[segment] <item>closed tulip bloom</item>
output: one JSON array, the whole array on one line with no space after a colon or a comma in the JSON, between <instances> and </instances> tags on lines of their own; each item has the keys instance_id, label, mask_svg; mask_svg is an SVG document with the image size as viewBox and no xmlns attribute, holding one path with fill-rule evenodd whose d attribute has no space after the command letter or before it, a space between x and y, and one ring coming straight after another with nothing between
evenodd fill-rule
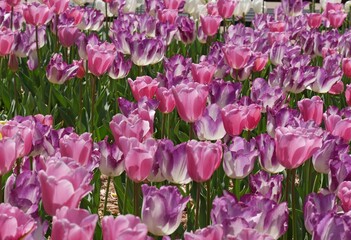
<instances>
[{"instance_id":1,"label":"closed tulip bloom","mask_svg":"<svg viewBox=\"0 0 351 240\"><path fill-rule=\"evenodd\" d=\"M342 61L342 69L345 76L351 78L351 58L344 58Z\"/></svg>"},{"instance_id":2,"label":"closed tulip bloom","mask_svg":"<svg viewBox=\"0 0 351 240\"><path fill-rule=\"evenodd\" d=\"M142 211L142 222L146 224L148 228L148 231L157 236L163 236L170 235L176 231L179 226L181 222L183 212L190 197L183 197L180 193L177 187L173 186L163 186L159 189L153 186L149 186L145 184L142 187L143 198Z\"/></svg>"},{"instance_id":3,"label":"closed tulip bloom","mask_svg":"<svg viewBox=\"0 0 351 240\"><path fill-rule=\"evenodd\" d=\"M345 96L347 105L350 106L351 106L351 84L347 84L349 85L346 85Z\"/></svg>"},{"instance_id":4,"label":"closed tulip bloom","mask_svg":"<svg viewBox=\"0 0 351 240\"><path fill-rule=\"evenodd\" d=\"M233 69L237 70L242 69L245 67L249 60L251 56L251 51L248 47L233 45L225 45L222 49L226 61L229 66Z\"/></svg>"},{"instance_id":5,"label":"closed tulip bloom","mask_svg":"<svg viewBox=\"0 0 351 240\"><path fill-rule=\"evenodd\" d=\"M94 8L89 8L91 7L87 8L84 8L84 11L81 22L76 26L81 30L92 31L98 31L102 28L104 20L104 16L102 12Z\"/></svg>"},{"instance_id":6,"label":"closed tulip bloom","mask_svg":"<svg viewBox=\"0 0 351 240\"><path fill-rule=\"evenodd\" d=\"M6 203L2 203L0 206L0 239L14 239L12 240L26 238L26 236L31 234L37 227L36 221L31 217L16 207Z\"/></svg>"},{"instance_id":7,"label":"closed tulip bloom","mask_svg":"<svg viewBox=\"0 0 351 240\"><path fill-rule=\"evenodd\" d=\"M36 26L41 26L45 25L50 21L52 17L52 13L48 6L47 5L34 2L23 7L23 15L26 22L28 24Z\"/></svg>"},{"instance_id":8,"label":"closed tulip bloom","mask_svg":"<svg viewBox=\"0 0 351 240\"><path fill-rule=\"evenodd\" d=\"M321 124L323 116L323 100L318 96L314 96L310 99L304 99L299 101L298 104L299 109L304 120L305 121L312 120L316 122L319 126Z\"/></svg>"},{"instance_id":9,"label":"closed tulip bloom","mask_svg":"<svg viewBox=\"0 0 351 240\"><path fill-rule=\"evenodd\" d=\"M330 10L327 15L329 22L330 20L330 25L334 28L338 28L342 25L344 21L347 16L347 14L341 11L339 11Z\"/></svg>"},{"instance_id":10,"label":"closed tulip bloom","mask_svg":"<svg viewBox=\"0 0 351 240\"><path fill-rule=\"evenodd\" d=\"M164 0L164 2L165 8L169 9L173 9L177 10L182 7L184 6L185 2L184 0Z\"/></svg>"},{"instance_id":11,"label":"closed tulip bloom","mask_svg":"<svg viewBox=\"0 0 351 240\"><path fill-rule=\"evenodd\" d=\"M124 170L124 160L122 151L120 150L116 144L110 144L107 142L107 138L104 139L104 140L98 143L100 155L100 161L99 168L102 174L103 174L107 176L119 176Z\"/></svg>"},{"instance_id":12,"label":"closed tulip bloom","mask_svg":"<svg viewBox=\"0 0 351 240\"><path fill-rule=\"evenodd\" d=\"M193 181L200 182L204 182L210 179L215 170L220 166L221 161L223 153L222 148L221 141L217 141L216 143L206 142L208 141L200 142L192 140L187 143L186 151L187 153L187 167L189 175Z\"/></svg>"},{"instance_id":13,"label":"closed tulip bloom","mask_svg":"<svg viewBox=\"0 0 351 240\"><path fill-rule=\"evenodd\" d=\"M21 1L22 0L5 0L5 2L11 6L13 6L13 7L18 5Z\"/></svg>"},{"instance_id":14,"label":"closed tulip bloom","mask_svg":"<svg viewBox=\"0 0 351 240\"><path fill-rule=\"evenodd\" d=\"M202 28L204 32L207 36L214 36L217 32L222 21L222 17L218 16L214 16L209 15L205 16L200 16L201 24Z\"/></svg>"},{"instance_id":15,"label":"closed tulip bloom","mask_svg":"<svg viewBox=\"0 0 351 240\"><path fill-rule=\"evenodd\" d=\"M51 58L49 64L47 65L46 72L46 76L49 81L50 82L54 84L63 84L67 81L73 78L77 75L79 68L80 67L74 64L67 64L67 63L63 61L62 55L59 53L55 53Z\"/></svg>"},{"instance_id":16,"label":"closed tulip bloom","mask_svg":"<svg viewBox=\"0 0 351 240\"><path fill-rule=\"evenodd\" d=\"M169 113L173 111L175 107L175 100L173 94L172 89L168 89L164 87L161 87L157 89L156 94L156 98L159 102L159 104L158 109L163 113Z\"/></svg>"},{"instance_id":17,"label":"closed tulip bloom","mask_svg":"<svg viewBox=\"0 0 351 240\"><path fill-rule=\"evenodd\" d=\"M125 78L128 75L130 70L132 66L132 63L130 59L125 59L123 54L121 53L117 53L116 57L113 62L108 72L109 77L110 77L113 79L121 79Z\"/></svg>"},{"instance_id":18,"label":"closed tulip bloom","mask_svg":"<svg viewBox=\"0 0 351 240\"><path fill-rule=\"evenodd\" d=\"M173 24L175 23L178 16L178 10L168 9L164 9L162 10L158 10L157 15L158 18L160 22L164 23Z\"/></svg>"},{"instance_id":19,"label":"closed tulip bloom","mask_svg":"<svg viewBox=\"0 0 351 240\"><path fill-rule=\"evenodd\" d=\"M60 140L59 144L60 146L60 151L62 155L63 156L72 158L80 164L80 165L85 166L90 165L91 161L91 156L93 148L93 142L90 133L84 133L80 136L75 133L71 133L71 134L63 136Z\"/></svg>"},{"instance_id":20,"label":"closed tulip bloom","mask_svg":"<svg viewBox=\"0 0 351 240\"><path fill-rule=\"evenodd\" d=\"M309 13L311 14L307 14L307 20L308 24L310 27L311 28L319 28L322 22L322 14L318 13Z\"/></svg>"},{"instance_id":21,"label":"closed tulip bloom","mask_svg":"<svg viewBox=\"0 0 351 240\"><path fill-rule=\"evenodd\" d=\"M185 44L189 44L193 42L195 40L196 34L196 30L195 21L189 17L185 16L179 16L177 20L177 25L178 31L177 38Z\"/></svg>"},{"instance_id":22,"label":"closed tulip bloom","mask_svg":"<svg viewBox=\"0 0 351 240\"><path fill-rule=\"evenodd\" d=\"M223 230L221 225L217 224L218 225L209 226L205 228L196 230L196 232L192 233L186 232L184 235L184 239L187 240L222 240L223 236Z\"/></svg>"},{"instance_id":23,"label":"closed tulip bloom","mask_svg":"<svg viewBox=\"0 0 351 240\"><path fill-rule=\"evenodd\" d=\"M341 205L345 213L351 210L351 181L345 181L341 183L338 188L337 195L341 202Z\"/></svg>"},{"instance_id":24,"label":"closed tulip bloom","mask_svg":"<svg viewBox=\"0 0 351 240\"><path fill-rule=\"evenodd\" d=\"M268 56L267 54L263 54L259 52L254 54L255 58L253 68L253 72L259 72L263 70L266 66L268 61Z\"/></svg>"},{"instance_id":25,"label":"closed tulip bloom","mask_svg":"<svg viewBox=\"0 0 351 240\"><path fill-rule=\"evenodd\" d=\"M3 57L11 53L13 46L15 38L14 33L10 30L5 28L1 28L3 29L0 29L0 56Z\"/></svg>"},{"instance_id":26,"label":"closed tulip bloom","mask_svg":"<svg viewBox=\"0 0 351 240\"><path fill-rule=\"evenodd\" d=\"M138 39L133 41L130 46L131 50L131 59L134 64L138 66L146 66L155 64L159 62L164 58L166 47L162 39L158 38L141 38L143 39Z\"/></svg>"},{"instance_id":27,"label":"closed tulip bloom","mask_svg":"<svg viewBox=\"0 0 351 240\"><path fill-rule=\"evenodd\" d=\"M189 122L194 122L202 116L203 112L206 107L206 103L208 94L208 87L202 84L194 82L191 82L187 84L182 83L178 85L172 89L175 100L178 113L182 120Z\"/></svg>"},{"instance_id":28,"label":"closed tulip bloom","mask_svg":"<svg viewBox=\"0 0 351 240\"><path fill-rule=\"evenodd\" d=\"M106 240L127 239L140 240L145 240L147 236L148 230L146 225L140 221L139 217L134 216L130 214L124 215L120 215L115 218L112 216L107 216L103 217L101 222L102 226L103 239Z\"/></svg>"},{"instance_id":29,"label":"closed tulip bloom","mask_svg":"<svg viewBox=\"0 0 351 240\"><path fill-rule=\"evenodd\" d=\"M39 170L38 177L41 188L43 205L46 213L52 216L56 215L56 210L64 206L71 208L77 208L82 198L92 190L92 186L89 185L91 179L91 175L86 168L80 165L74 160L70 158L50 158L46 164L46 170Z\"/></svg>"},{"instance_id":30,"label":"closed tulip bloom","mask_svg":"<svg viewBox=\"0 0 351 240\"><path fill-rule=\"evenodd\" d=\"M223 168L227 176L231 178L238 179L242 179L249 175L253 169L254 165L259 153L255 148L255 142L256 141L252 140L248 142L244 139L240 137L234 137L231 144L227 150L225 150L223 157Z\"/></svg>"},{"instance_id":31,"label":"closed tulip bloom","mask_svg":"<svg viewBox=\"0 0 351 240\"><path fill-rule=\"evenodd\" d=\"M53 216L51 236L51 240L66 240L81 239L92 240L94 235L94 231L98 220L98 215L94 214L90 214L90 212L84 209L70 209L65 206L58 210L57 209L55 216Z\"/></svg>"},{"instance_id":32,"label":"closed tulip bloom","mask_svg":"<svg viewBox=\"0 0 351 240\"><path fill-rule=\"evenodd\" d=\"M72 25L62 25L58 26L58 37L61 44L65 47L69 47L73 46L80 35L81 33L79 29L76 26Z\"/></svg>"},{"instance_id":33,"label":"closed tulip bloom","mask_svg":"<svg viewBox=\"0 0 351 240\"><path fill-rule=\"evenodd\" d=\"M212 80L214 74L216 70L216 67L212 65L207 62L202 62L198 64L194 64L194 62L191 67L191 71L194 81L203 84L209 84Z\"/></svg>"},{"instance_id":34,"label":"closed tulip bloom","mask_svg":"<svg viewBox=\"0 0 351 240\"><path fill-rule=\"evenodd\" d=\"M99 44L95 45L88 44L86 48L87 49L88 61L88 68L92 74L98 77L107 72L107 71L111 66L115 58L116 54L115 48L114 45L106 42L105 43L98 45Z\"/></svg>"},{"instance_id":35,"label":"closed tulip bloom","mask_svg":"<svg viewBox=\"0 0 351 240\"><path fill-rule=\"evenodd\" d=\"M332 132L332 135L340 137L346 141L349 142L351 139L351 119L347 118L346 118L339 121L334 125L331 134Z\"/></svg>"},{"instance_id":36,"label":"closed tulip bloom","mask_svg":"<svg viewBox=\"0 0 351 240\"><path fill-rule=\"evenodd\" d=\"M46 4L52 9L55 14L61 14L65 11L67 10L70 0L46 0Z\"/></svg>"},{"instance_id":37,"label":"closed tulip bloom","mask_svg":"<svg viewBox=\"0 0 351 240\"><path fill-rule=\"evenodd\" d=\"M15 139L11 138L6 138L2 139L1 140L2 136L0 132L0 160L1 158L0 165L0 176L1 176L8 172L12 169L17 158L16 151L16 143Z\"/></svg>"},{"instance_id":38,"label":"closed tulip bloom","mask_svg":"<svg viewBox=\"0 0 351 240\"><path fill-rule=\"evenodd\" d=\"M139 76L134 81L130 78L129 77L128 82L130 86L135 100L138 101L143 97L145 96L149 99L153 98L157 90L159 83L154 79L148 76Z\"/></svg>"},{"instance_id":39,"label":"closed tulip bloom","mask_svg":"<svg viewBox=\"0 0 351 240\"><path fill-rule=\"evenodd\" d=\"M322 138L318 132L318 129L310 129L298 127L296 128L289 126L287 127L280 127L276 128L275 133L275 142L277 158L280 163L281 164L288 169L294 169L300 166L312 156L322 145Z\"/></svg>"},{"instance_id":40,"label":"closed tulip bloom","mask_svg":"<svg viewBox=\"0 0 351 240\"><path fill-rule=\"evenodd\" d=\"M234 10L236 6L237 2L236 2L232 0L218 0L217 4L218 10L219 15L224 19L231 18L234 12Z\"/></svg>"}]
</instances>

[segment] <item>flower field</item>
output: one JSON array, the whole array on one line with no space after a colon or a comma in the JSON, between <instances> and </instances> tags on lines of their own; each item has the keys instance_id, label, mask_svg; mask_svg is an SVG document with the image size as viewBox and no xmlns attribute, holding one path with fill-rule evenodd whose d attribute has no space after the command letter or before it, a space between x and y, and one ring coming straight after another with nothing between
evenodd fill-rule
<instances>
[{"instance_id":1,"label":"flower field","mask_svg":"<svg viewBox=\"0 0 351 240\"><path fill-rule=\"evenodd\" d=\"M283 0L274 10L274 14L267 14L262 0L220 0L207 3L201 0L44 0L40 1L0 0L0 240L75 240L79 239L116 240L171 239L200 240L270 240L274 239L295 240L351 240L351 10L351 1L344 3L334 0L307 3L300 0ZM248 21L249 11L256 14Z\"/></svg>"}]
</instances>

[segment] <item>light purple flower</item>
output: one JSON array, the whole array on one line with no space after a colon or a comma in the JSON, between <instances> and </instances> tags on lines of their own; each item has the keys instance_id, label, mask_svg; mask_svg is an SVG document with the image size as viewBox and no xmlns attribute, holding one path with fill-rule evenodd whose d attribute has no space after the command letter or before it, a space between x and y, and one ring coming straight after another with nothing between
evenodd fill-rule
<instances>
[{"instance_id":1,"label":"light purple flower","mask_svg":"<svg viewBox=\"0 0 351 240\"><path fill-rule=\"evenodd\" d=\"M227 81L221 80L214 80L210 85L210 99L212 104L216 103L218 106L222 108L239 100L240 92L241 94L242 84L240 83L235 83Z\"/></svg>"},{"instance_id":2,"label":"light purple flower","mask_svg":"<svg viewBox=\"0 0 351 240\"><path fill-rule=\"evenodd\" d=\"M264 171L260 171L254 175L250 175L250 188L253 193L258 193L265 197L274 201L278 203L280 200L282 196L282 185L283 175L278 174L276 175L268 176L270 175L266 172Z\"/></svg>"},{"instance_id":3,"label":"light purple flower","mask_svg":"<svg viewBox=\"0 0 351 240\"><path fill-rule=\"evenodd\" d=\"M102 28L104 19L104 16L100 11L93 8L85 8L83 9L85 10L83 14L82 21L76 26L81 30L98 31Z\"/></svg>"},{"instance_id":4,"label":"light purple flower","mask_svg":"<svg viewBox=\"0 0 351 240\"><path fill-rule=\"evenodd\" d=\"M144 66L156 64L162 60L165 54L166 47L162 40L160 39L155 38L155 39L144 38L139 40L134 40L131 44L131 59L134 64L138 66Z\"/></svg>"},{"instance_id":5,"label":"light purple flower","mask_svg":"<svg viewBox=\"0 0 351 240\"><path fill-rule=\"evenodd\" d=\"M194 20L186 16L179 16L177 20L177 25L178 29L177 38L185 44L189 44L193 42L195 40L196 28Z\"/></svg>"},{"instance_id":6,"label":"light purple flower","mask_svg":"<svg viewBox=\"0 0 351 240\"><path fill-rule=\"evenodd\" d=\"M111 144L110 145L107 141L107 136L104 140L99 142L98 144L99 148L100 158L99 168L102 174L104 174L107 176L119 176L124 170L124 159L123 154L116 144L115 143Z\"/></svg>"},{"instance_id":7,"label":"light purple flower","mask_svg":"<svg viewBox=\"0 0 351 240\"><path fill-rule=\"evenodd\" d=\"M75 77L78 71L79 66L72 64L67 64L67 63L63 61L62 55L60 54L55 53L50 60L50 61L46 69L46 76L51 83L58 84L64 84L66 81Z\"/></svg>"},{"instance_id":8,"label":"light purple flower","mask_svg":"<svg viewBox=\"0 0 351 240\"><path fill-rule=\"evenodd\" d=\"M315 231L313 233L313 239L315 240L334 239L351 239L351 219L350 215L333 213L329 213L324 216L324 218L320 219L318 223L315 227Z\"/></svg>"},{"instance_id":9,"label":"light purple flower","mask_svg":"<svg viewBox=\"0 0 351 240\"><path fill-rule=\"evenodd\" d=\"M218 225L209 226L205 228L196 230L194 233L185 232L184 237L185 240L222 240L223 238L223 230L221 225L217 224Z\"/></svg>"},{"instance_id":10,"label":"light purple flower","mask_svg":"<svg viewBox=\"0 0 351 240\"><path fill-rule=\"evenodd\" d=\"M180 224L183 212L190 197L183 197L180 193L177 187L171 186L162 186L159 190L155 187L144 184L142 187L143 196L142 213L142 222L148 226L148 231L157 236L163 236L172 234L176 230Z\"/></svg>"}]
</instances>

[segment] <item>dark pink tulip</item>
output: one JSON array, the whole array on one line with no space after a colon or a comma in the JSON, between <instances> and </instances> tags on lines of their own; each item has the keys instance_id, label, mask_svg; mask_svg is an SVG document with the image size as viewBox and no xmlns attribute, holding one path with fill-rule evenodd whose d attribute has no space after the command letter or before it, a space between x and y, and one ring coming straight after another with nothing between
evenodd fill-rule
<instances>
[{"instance_id":1,"label":"dark pink tulip","mask_svg":"<svg viewBox=\"0 0 351 240\"><path fill-rule=\"evenodd\" d=\"M93 148L93 142L90 133L83 133L83 134L79 136L79 135L75 133L71 133L71 134L63 136L60 140L59 144L60 146L60 151L63 157L69 157L73 159L83 166L86 166L91 164L91 156Z\"/></svg>"},{"instance_id":2,"label":"dark pink tulip","mask_svg":"<svg viewBox=\"0 0 351 240\"><path fill-rule=\"evenodd\" d=\"M208 141L199 142L194 140L190 140L187 144L186 148L188 161L187 162L187 166L189 175L193 181L200 182L204 182L210 179L215 170L220 166L221 161L223 153L222 148L221 141L217 141L216 143L206 142Z\"/></svg>"},{"instance_id":3,"label":"dark pink tulip","mask_svg":"<svg viewBox=\"0 0 351 240\"><path fill-rule=\"evenodd\" d=\"M107 72L114 60L116 55L116 51L114 45L106 42L101 44L95 45L88 44L86 48L87 49L88 61L88 68L92 74L98 77Z\"/></svg>"},{"instance_id":4,"label":"dark pink tulip","mask_svg":"<svg viewBox=\"0 0 351 240\"><path fill-rule=\"evenodd\" d=\"M182 7L183 4L184 6L185 1L183 0L164 0L164 2L165 8L169 9L173 9L177 10Z\"/></svg>"},{"instance_id":5,"label":"dark pink tulip","mask_svg":"<svg viewBox=\"0 0 351 240\"><path fill-rule=\"evenodd\" d=\"M157 90L159 83L154 79L148 76L139 76L134 81L130 78L129 77L128 82L130 86L135 100L138 101L143 97L145 96L149 99L153 98Z\"/></svg>"},{"instance_id":6,"label":"dark pink tulip","mask_svg":"<svg viewBox=\"0 0 351 240\"><path fill-rule=\"evenodd\" d=\"M337 11L331 10L329 11L328 12L327 17L330 22L330 25L334 28L338 28L342 25L344 21L347 16L347 14L342 11Z\"/></svg>"},{"instance_id":7,"label":"dark pink tulip","mask_svg":"<svg viewBox=\"0 0 351 240\"><path fill-rule=\"evenodd\" d=\"M6 28L1 28L0 31L0 56L3 57L11 53L13 47L14 41L15 40L14 33L10 30Z\"/></svg>"},{"instance_id":8,"label":"dark pink tulip","mask_svg":"<svg viewBox=\"0 0 351 240\"><path fill-rule=\"evenodd\" d=\"M253 68L253 72L259 72L263 70L265 68L268 61L268 56L267 54L263 54L259 52L258 53L254 53L254 57L255 57Z\"/></svg>"},{"instance_id":9,"label":"dark pink tulip","mask_svg":"<svg viewBox=\"0 0 351 240\"><path fill-rule=\"evenodd\" d=\"M217 224L218 225L209 226L205 228L196 230L196 232L195 233L191 233L187 232L184 234L184 239L187 240L222 240L223 236L223 230L221 225Z\"/></svg>"},{"instance_id":10,"label":"dark pink tulip","mask_svg":"<svg viewBox=\"0 0 351 240\"><path fill-rule=\"evenodd\" d=\"M212 65L207 62L200 62L199 64L195 64L193 63L191 67L192 77L193 75L193 80L202 84L209 84L212 80L214 74L216 70L216 67Z\"/></svg>"},{"instance_id":11,"label":"dark pink tulip","mask_svg":"<svg viewBox=\"0 0 351 240\"><path fill-rule=\"evenodd\" d=\"M103 217L101 222L102 226L103 238L105 240L127 239L140 240L145 240L148 232L147 226L140 221L139 217L128 214L129 215L120 215L115 218L112 216L107 216Z\"/></svg>"},{"instance_id":12,"label":"dark pink tulip","mask_svg":"<svg viewBox=\"0 0 351 240\"><path fill-rule=\"evenodd\" d=\"M223 19L231 18L233 16L234 10L237 4L237 2L232 0L218 0L217 4L218 10L219 15L222 16Z\"/></svg>"},{"instance_id":13,"label":"dark pink tulip","mask_svg":"<svg viewBox=\"0 0 351 240\"><path fill-rule=\"evenodd\" d=\"M5 0L6 3L13 7L18 5L21 1L22 0Z\"/></svg>"},{"instance_id":14,"label":"dark pink tulip","mask_svg":"<svg viewBox=\"0 0 351 240\"><path fill-rule=\"evenodd\" d=\"M178 10L168 9L164 9L162 10L158 10L157 16L160 22L164 23L173 24L175 23L178 16Z\"/></svg>"},{"instance_id":15,"label":"dark pink tulip","mask_svg":"<svg viewBox=\"0 0 351 240\"><path fill-rule=\"evenodd\" d=\"M173 94L172 89L168 89L164 87L161 87L157 89L156 94L156 99L160 102L158 108L162 113L169 113L173 111L175 107L175 100Z\"/></svg>"},{"instance_id":16,"label":"dark pink tulip","mask_svg":"<svg viewBox=\"0 0 351 240\"><path fill-rule=\"evenodd\" d=\"M55 14L61 14L65 11L67 10L69 2L71 1L67 0L46 0L46 2L45 2Z\"/></svg>"},{"instance_id":17,"label":"dark pink tulip","mask_svg":"<svg viewBox=\"0 0 351 240\"><path fill-rule=\"evenodd\" d=\"M270 32L284 32L286 27L286 22L282 21L271 21L273 22L269 22L268 25Z\"/></svg>"},{"instance_id":18,"label":"dark pink tulip","mask_svg":"<svg viewBox=\"0 0 351 240\"><path fill-rule=\"evenodd\" d=\"M347 84L349 85L346 85L345 96L347 105L350 106L351 106L351 84Z\"/></svg>"},{"instance_id":19,"label":"dark pink tulip","mask_svg":"<svg viewBox=\"0 0 351 240\"><path fill-rule=\"evenodd\" d=\"M127 176L135 182L140 182L146 179L149 175L152 169L154 161L154 156L157 149L157 142L153 139L148 139L143 143L135 142L130 146L128 151L125 156L125 169Z\"/></svg>"},{"instance_id":20,"label":"dark pink tulip","mask_svg":"<svg viewBox=\"0 0 351 240\"><path fill-rule=\"evenodd\" d=\"M312 120L316 122L319 126L321 124L323 116L323 100L318 96L314 96L310 99L304 99L299 101L298 104L299 109L304 120L305 121Z\"/></svg>"},{"instance_id":21,"label":"dark pink tulip","mask_svg":"<svg viewBox=\"0 0 351 240\"><path fill-rule=\"evenodd\" d=\"M81 239L92 240L94 235L96 224L98 220L98 215L94 214L90 214L90 212L84 209L70 209L65 206L58 210L57 209L55 216L53 216L52 228L51 237L52 240L62 240Z\"/></svg>"},{"instance_id":22,"label":"dark pink tulip","mask_svg":"<svg viewBox=\"0 0 351 240\"><path fill-rule=\"evenodd\" d=\"M16 143L14 139L10 138L5 138L0 140L0 159L1 157L0 166L0 176L1 176L8 172L12 169L15 162L17 158L16 153ZM0 135L1 137L1 132Z\"/></svg>"},{"instance_id":23,"label":"dark pink tulip","mask_svg":"<svg viewBox=\"0 0 351 240\"><path fill-rule=\"evenodd\" d=\"M51 19L53 15L51 11L47 5L41 4L34 2L34 3L24 6L23 10L23 14L24 18L26 21L26 23L31 25L38 26L46 25Z\"/></svg>"},{"instance_id":24,"label":"dark pink tulip","mask_svg":"<svg viewBox=\"0 0 351 240\"><path fill-rule=\"evenodd\" d=\"M343 74L347 77L351 78L351 58L344 58L342 61L342 66Z\"/></svg>"},{"instance_id":25,"label":"dark pink tulip","mask_svg":"<svg viewBox=\"0 0 351 240\"><path fill-rule=\"evenodd\" d=\"M351 210L351 182L349 181L343 181L338 187L337 195L341 202L341 205L345 213Z\"/></svg>"},{"instance_id":26,"label":"dark pink tulip","mask_svg":"<svg viewBox=\"0 0 351 240\"><path fill-rule=\"evenodd\" d=\"M276 128L275 133L275 139L276 153L278 161L285 167L289 169L294 169L300 166L312 156L322 145L322 138L318 132L319 129L310 129L298 127L296 128L289 126L287 127L280 127Z\"/></svg>"},{"instance_id":27,"label":"dark pink tulip","mask_svg":"<svg viewBox=\"0 0 351 240\"><path fill-rule=\"evenodd\" d=\"M248 47L233 45L225 45L222 49L226 61L229 66L233 69L238 70L244 68L248 62L251 56L251 51Z\"/></svg>"},{"instance_id":28,"label":"dark pink tulip","mask_svg":"<svg viewBox=\"0 0 351 240\"><path fill-rule=\"evenodd\" d=\"M37 228L37 225L34 219L33 219L18 208L6 203L6 204L2 203L0 206L0 239L12 240L23 239Z\"/></svg>"},{"instance_id":29,"label":"dark pink tulip","mask_svg":"<svg viewBox=\"0 0 351 240\"><path fill-rule=\"evenodd\" d=\"M222 21L222 17L218 16L214 16L208 15L206 16L200 16L201 24L203 32L208 36L214 36L217 32Z\"/></svg>"},{"instance_id":30,"label":"dark pink tulip","mask_svg":"<svg viewBox=\"0 0 351 240\"><path fill-rule=\"evenodd\" d=\"M84 78L86 73L85 70L84 65L82 64L84 64L83 60L73 60L73 64L72 62L73 65L78 67L78 69L76 75L77 78L80 79Z\"/></svg>"},{"instance_id":31,"label":"dark pink tulip","mask_svg":"<svg viewBox=\"0 0 351 240\"><path fill-rule=\"evenodd\" d=\"M67 9L64 14L68 17L66 18L68 18L73 20L73 24L75 25L79 24L82 20L83 14L84 12L82 8L78 7L72 7L68 9Z\"/></svg>"},{"instance_id":32,"label":"dark pink tulip","mask_svg":"<svg viewBox=\"0 0 351 240\"><path fill-rule=\"evenodd\" d=\"M198 120L202 116L203 112L206 107L206 103L208 94L208 87L202 84L194 82L191 82L187 84L182 83L178 85L172 89L175 100L178 113L182 120L189 122L194 122Z\"/></svg>"},{"instance_id":33,"label":"dark pink tulip","mask_svg":"<svg viewBox=\"0 0 351 240\"><path fill-rule=\"evenodd\" d=\"M308 24L310 27L311 28L319 28L322 22L322 14L318 13L309 13L311 14L307 14L307 20Z\"/></svg>"},{"instance_id":34,"label":"dark pink tulip","mask_svg":"<svg viewBox=\"0 0 351 240\"><path fill-rule=\"evenodd\" d=\"M76 26L72 25L61 25L59 26L58 27L58 35L60 43L65 47L69 47L73 46L80 35L80 31Z\"/></svg>"},{"instance_id":35,"label":"dark pink tulip","mask_svg":"<svg viewBox=\"0 0 351 240\"><path fill-rule=\"evenodd\" d=\"M45 170L39 170L38 177L41 188L43 205L46 213L52 216L55 216L57 210L64 206L71 208L77 208L82 198L92 190L92 186L89 185L91 178L91 176L87 169L79 164L74 160L70 158L52 158L47 161Z\"/></svg>"},{"instance_id":36,"label":"dark pink tulip","mask_svg":"<svg viewBox=\"0 0 351 240\"><path fill-rule=\"evenodd\" d=\"M338 95L342 93L343 93L344 89L344 85L343 81L340 80L338 81L333 85L332 86L328 92L329 94Z\"/></svg>"}]
</instances>

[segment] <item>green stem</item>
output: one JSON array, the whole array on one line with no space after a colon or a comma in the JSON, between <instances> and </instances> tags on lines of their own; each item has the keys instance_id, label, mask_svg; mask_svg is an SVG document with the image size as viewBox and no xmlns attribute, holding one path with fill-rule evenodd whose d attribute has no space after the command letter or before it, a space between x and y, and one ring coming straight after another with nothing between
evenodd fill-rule
<instances>
[{"instance_id":1,"label":"green stem","mask_svg":"<svg viewBox=\"0 0 351 240\"><path fill-rule=\"evenodd\" d=\"M127 211L127 209L126 205L127 199L128 184L129 180L128 177L126 177L125 192L124 198L123 201L123 212L125 216L128 212Z\"/></svg>"},{"instance_id":2,"label":"green stem","mask_svg":"<svg viewBox=\"0 0 351 240\"><path fill-rule=\"evenodd\" d=\"M82 131L82 116L83 100L83 79L78 79L79 83L79 108L78 117L79 131Z\"/></svg>"},{"instance_id":3,"label":"green stem","mask_svg":"<svg viewBox=\"0 0 351 240\"><path fill-rule=\"evenodd\" d=\"M96 87L96 77L92 75L92 80L91 85L92 83L91 90L91 113L90 126L90 130L93 135L94 135L94 119L95 105Z\"/></svg>"},{"instance_id":4,"label":"green stem","mask_svg":"<svg viewBox=\"0 0 351 240\"><path fill-rule=\"evenodd\" d=\"M58 26L59 16L57 13L55 17L56 18L55 22L55 26L56 40L56 52L59 52L59 43L58 30Z\"/></svg>"},{"instance_id":5,"label":"green stem","mask_svg":"<svg viewBox=\"0 0 351 240\"><path fill-rule=\"evenodd\" d=\"M162 139L165 138L165 133L164 135L165 131L165 122L166 114L164 113L162 113L162 117L161 128L161 137Z\"/></svg>"},{"instance_id":6,"label":"green stem","mask_svg":"<svg viewBox=\"0 0 351 240\"><path fill-rule=\"evenodd\" d=\"M50 82L49 89L48 104L49 115L51 112L51 108L52 94L52 85Z\"/></svg>"},{"instance_id":7,"label":"green stem","mask_svg":"<svg viewBox=\"0 0 351 240\"><path fill-rule=\"evenodd\" d=\"M136 216L140 216L139 205L139 197L140 183L134 182L134 215Z\"/></svg>"},{"instance_id":8,"label":"green stem","mask_svg":"<svg viewBox=\"0 0 351 240\"><path fill-rule=\"evenodd\" d=\"M169 131L170 117L171 113L169 113L165 116L167 117L166 123L167 121L166 125L167 123L166 132L166 136L164 137L169 138L169 134L170 136Z\"/></svg>"},{"instance_id":9,"label":"green stem","mask_svg":"<svg viewBox=\"0 0 351 240\"><path fill-rule=\"evenodd\" d=\"M200 200L200 196L201 184L200 184L196 182L193 183L196 185L196 201L195 205L196 203L195 216L195 230L198 229L199 223L198 219L199 215L199 210Z\"/></svg>"},{"instance_id":10,"label":"green stem","mask_svg":"<svg viewBox=\"0 0 351 240\"><path fill-rule=\"evenodd\" d=\"M38 61L38 65L40 69L40 54L39 43L38 30L38 26L35 27L36 44L37 55Z\"/></svg>"},{"instance_id":11,"label":"green stem","mask_svg":"<svg viewBox=\"0 0 351 240\"><path fill-rule=\"evenodd\" d=\"M312 172L311 171L311 159L306 162L305 171L306 178L305 185L305 196L307 196L310 192L310 176Z\"/></svg>"},{"instance_id":12,"label":"green stem","mask_svg":"<svg viewBox=\"0 0 351 240\"><path fill-rule=\"evenodd\" d=\"M104 205L103 216L105 216L107 211L107 206L108 198L109 190L111 179L110 175L109 177L108 175L107 190L106 188L105 200Z\"/></svg>"},{"instance_id":13,"label":"green stem","mask_svg":"<svg viewBox=\"0 0 351 240\"><path fill-rule=\"evenodd\" d=\"M189 140L192 140L193 138L193 123L189 123Z\"/></svg>"},{"instance_id":14,"label":"green stem","mask_svg":"<svg viewBox=\"0 0 351 240\"><path fill-rule=\"evenodd\" d=\"M208 180L207 183L207 217L206 221L207 219L206 224L209 225L210 225L210 220L211 206L212 208L211 203L211 191L210 187L211 183L211 180Z\"/></svg>"},{"instance_id":15,"label":"green stem","mask_svg":"<svg viewBox=\"0 0 351 240\"><path fill-rule=\"evenodd\" d=\"M292 219L293 235L293 239L295 240L299 239L297 237L296 220L297 222L296 215L295 197L295 179L296 169L292 169L291 172L291 191L292 197L291 195L292 201Z\"/></svg>"},{"instance_id":16,"label":"green stem","mask_svg":"<svg viewBox=\"0 0 351 240\"><path fill-rule=\"evenodd\" d=\"M234 187L235 189L235 196L239 199L240 199L240 195L241 185L240 187L241 183L241 179L235 179Z\"/></svg>"}]
</instances>

